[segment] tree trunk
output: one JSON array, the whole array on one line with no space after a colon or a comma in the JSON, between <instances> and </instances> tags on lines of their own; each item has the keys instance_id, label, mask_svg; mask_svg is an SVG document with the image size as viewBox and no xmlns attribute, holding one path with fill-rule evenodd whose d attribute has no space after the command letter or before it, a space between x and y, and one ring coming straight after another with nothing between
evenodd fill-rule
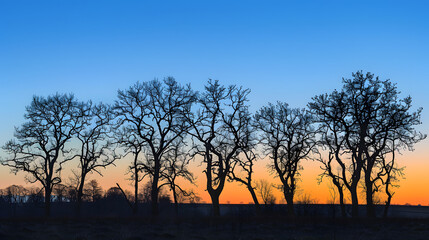
<instances>
[{"instance_id":1,"label":"tree trunk","mask_svg":"<svg viewBox=\"0 0 429 240\"><path fill-rule=\"evenodd\" d=\"M344 194L342 189L340 190L339 188L339 200L341 211L341 216L344 218L346 218L346 213L344 201Z\"/></svg>"},{"instance_id":2,"label":"tree trunk","mask_svg":"<svg viewBox=\"0 0 429 240\"><path fill-rule=\"evenodd\" d=\"M217 193L213 191L214 192L209 192L210 198L211 196L213 210L213 214L215 217L219 217L220 216L220 212L219 197L220 194Z\"/></svg>"},{"instance_id":3,"label":"tree trunk","mask_svg":"<svg viewBox=\"0 0 429 240\"><path fill-rule=\"evenodd\" d=\"M371 218L375 218L375 209L373 201L373 185L369 177L366 176L365 178L366 190L366 207L367 217Z\"/></svg>"},{"instance_id":4,"label":"tree trunk","mask_svg":"<svg viewBox=\"0 0 429 240\"><path fill-rule=\"evenodd\" d=\"M151 193L151 204L152 214L153 216L157 216L159 212L158 205L158 197L159 191L158 187L160 168L160 160L158 156L156 155L154 155L155 168L154 169L153 179Z\"/></svg>"},{"instance_id":5,"label":"tree trunk","mask_svg":"<svg viewBox=\"0 0 429 240\"><path fill-rule=\"evenodd\" d=\"M383 218L387 218L388 212L389 207L390 207L392 196L389 192L388 195L388 197L386 203L383 214Z\"/></svg>"},{"instance_id":6,"label":"tree trunk","mask_svg":"<svg viewBox=\"0 0 429 240\"><path fill-rule=\"evenodd\" d=\"M45 215L46 217L50 217L51 215L51 196L52 190L50 186L49 185L51 184L47 184L47 187L45 187Z\"/></svg>"},{"instance_id":7,"label":"tree trunk","mask_svg":"<svg viewBox=\"0 0 429 240\"><path fill-rule=\"evenodd\" d=\"M256 210L257 214L261 213L260 212L260 205L255 192L252 186L250 185L247 186L247 187L252 197Z\"/></svg>"},{"instance_id":8,"label":"tree trunk","mask_svg":"<svg viewBox=\"0 0 429 240\"><path fill-rule=\"evenodd\" d=\"M175 209L175 213L177 217L179 215L178 210L178 203L176 191L175 187L172 188L173 194L174 203Z\"/></svg>"},{"instance_id":9,"label":"tree trunk","mask_svg":"<svg viewBox=\"0 0 429 240\"><path fill-rule=\"evenodd\" d=\"M294 195L293 192L291 192L284 190L284 193L285 199L287 203L288 215L291 216L295 216L295 213L293 199Z\"/></svg>"},{"instance_id":10,"label":"tree trunk","mask_svg":"<svg viewBox=\"0 0 429 240\"><path fill-rule=\"evenodd\" d=\"M356 186L352 186L352 189L350 189L351 198L352 202L352 217L355 218L359 216L359 208L357 192L357 184Z\"/></svg>"},{"instance_id":11,"label":"tree trunk","mask_svg":"<svg viewBox=\"0 0 429 240\"><path fill-rule=\"evenodd\" d=\"M135 169L134 190L134 201L133 210L132 208L133 215L136 215L138 211L138 186L139 180L137 164L135 161L134 167L135 165Z\"/></svg>"},{"instance_id":12,"label":"tree trunk","mask_svg":"<svg viewBox=\"0 0 429 240\"><path fill-rule=\"evenodd\" d=\"M159 212L158 211L158 195L159 191L158 186L158 176L154 175L151 192L151 205L152 215L157 216Z\"/></svg>"},{"instance_id":13,"label":"tree trunk","mask_svg":"<svg viewBox=\"0 0 429 240\"><path fill-rule=\"evenodd\" d=\"M81 178L80 183L78 188L77 197L77 212L76 212L78 216L80 215L81 211L82 200L83 194L84 182L86 177L84 173Z\"/></svg>"}]
</instances>

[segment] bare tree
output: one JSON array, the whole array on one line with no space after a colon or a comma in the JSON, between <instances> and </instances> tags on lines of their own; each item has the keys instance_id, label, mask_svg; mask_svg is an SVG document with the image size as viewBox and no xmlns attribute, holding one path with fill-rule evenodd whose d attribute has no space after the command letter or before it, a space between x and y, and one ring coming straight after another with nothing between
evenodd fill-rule
<instances>
[{"instance_id":1,"label":"bare tree","mask_svg":"<svg viewBox=\"0 0 429 240\"><path fill-rule=\"evenodd\" d=\"M276 200L276 199L273 193L274 187L274 185L268 181L264 179L261 179L256 182L256 190L258 194L264 203L265 205L270 204L274 204Z\"/></svg>"},{"instance_id":2,"label":"bare tree","mask_svg":"<svg viewBox=\"0 0 429 240\"><path fill-rule=\"evenodd\" d=\"M27 189L28 191L28 196L27 203L33 204L38 203L42 203L44 199L43 193L43 189L42 189L38 187L31 187Z\"/></svg>"},{"instance_id":3,"label":"bare tree","mask_svg":"<svg viewBox=\"0 0 429 240\"><path fill-rule=\"evenodd\" d=\"M332 207L332 215L334 219L336 215L336 210L337 198L338 198L337 193L337 186L335 186L332 182L328 182L327 187L328 185L329 193L329 198L327 203L331 205ZM345 207L343 212L344 203L340 205L341 209L341 213L343 218L346 217ZM319 181L319 185L321 182L321 178Z\"/></svg>"},{"instance_id":4,"label":"bare tree","mask_svg":"<svg viewBox=\"0 0 429 240\"><path fill-rule=\"evenodd\" d=\"M313 120L310 114L304 109L290 109L286 103L279 102L275 105L271 104L260 109L255 115L255 126L261 132L260 141L268 154L272 160L272 168L283 184L283 192L288 208L289 215L294 215L293 199L297 185L296 183L299 172L302 168L300 164L302 160L310 159L310 154L317 153L317 143L315 136L317 132L313 125Z\"/></svg>"},{"instance_id":5,"label":"bare tree","mask_svg":"<svg viewBox=\"0 0 429 240\"><path fill-rule=\"evenodd\" d=\"M141 193L141 199L143 203L151 203L152 187L152 181L150 178L142 187L140 191ZM165 189L165 185L164 185L160 187L159 188L159 201L161 202L163 201L167 203L171 203L171 200L169 195Z\"/></svg>"},{"instance_id":6,"label":"bare tree","mask_svg":"<svg viewBox=\"0 0 429 240\"><path fill-rule=\"evenodd\" d=\"M144 154L145 143L138 135L134 130L132 126L119 126L114 130L114 136L115 140L124 150L123 156L132 155L132 163L128 166L127 173L131 175L129 179L133 182L134 189L133 204L132 208L133 214L137 214L138 210L138 204L140 200L139 188L139 184L144 178L147 174L142 174L142 160L140 160Z\"/></svg>"},{"instance_id":7,"label":"bare tree","mask_svg":"<svg viewBox=\"0 0 429 240\"><path fill-rule=\"evenodd\" d=\"M146 173L150 175L152 180L151 196L152 214L157 215L158 211L158 197L161 174L163 166L163 155L167 152L173 141L185 134L189 127L188 121L184 121L184 113L188 111L195 99L195 95L189 85L185 86L179 85L173 78L169 77L162 81L154 80L149 82L137 83L125 91L118 91L118 99L115 104L115 109L120 124L126 126L127 131L131 132L138 138L138 142L145 144L144 149L149 157L144 159L141 163L141 169Z\"/></svg>"},{"instance_id":8,"label":"bare tree","mask_svg":"<svg viewBox=\"0 0 429 240\"><path fill-rule=\"evenodd\" d=\"M386 218L388 214L388 212L394 193L395 188L399 187L398 183L400 178L404 178L404 167L397 167L396 156L397 149L395 145L395 139L387 146L385 150L380 153L376 162L376 168L380 170L378 170L375 177L373 181L374 187L374 192L381 192L384 187L384 192L386 195L385 207L383 213L383 217Z\"/></svg>"},{"instance_id":9,"label":"bare tree","mask_svg":"<svg viewBox=\"0 0 429 240\"><path fill-rule=\"evenodd\" d=\"M111 136L110 125L113 118L114 117L109 106L102 104L94 105L90 102L88 102L86 108L88 109L88 113L85 119L84 127L78 131L76 135L80 146L76 155L76 157L79 161L78 169L80 169L79 173L75 173L77 180L77 212L79 215L84 191L85 182L87 175L94 172L99 174L101 176L100 168L105 168L113 163L120 157L115 151L115 145L110 140Z\"/></svg>"},{"instance_id":10,"label":"bare tree","mask_svg":"<svg viewBox=\"0 0 429 240\"><path fill-rule=\"evenodd\" d=\"M185 202L193 204L195 203L199 203L201 201L201 197L192 189L189 189L183 192L181 191L178 192L177 197L177 202L180 203L185 203Z\"/></svg>"},{"instance_id":11,"label":"bare tree","mask_svg":"<svg viewBox=\"0 0 429 240\"><path fill-rule=\"evenodd\" d=\"M330 193L331 197L335 199L336 198L336 194L335 190L338 191L338 195L339 203L341 211L341 216L345 218L347 215L346 213L344 193L344 178L341 177L341 172L342 168L340 166L340 171L335 172L333 169L336 165L332 163L335 158L333 151L336 151L331 149L328 154L328 158L326 159L322 157L318 158L317 160L322 164L321 169L324 171L319 175L318 184L322 183L324 177L327 177L331 179L331 181L332 185L329 185ZM323 135L321 136L325 136L327 135Z\"/></svg>"},{"instance_id":12,"label":"bare tree","mask_svg":"<svg viewBox=\"0 0 429 240\"><path fill-rule=\"evenodd\" d=\"M309 103L309 106L321 128L321 142L327 149L329 153L328 159L321 158L320 161L323 165L324 175L330 177L333 183L337 188L339 192L340 205L344 207L343 200L344 202L343 191L342 191L344 185L350 193L352 206L352 217L358 217L358 193L357 189L361 176L363 165L363 161L357 161L357 156L361 157L363 152L357 152L355 148L354 155L347 151L347 146L350 140L352 134L351 130L356 123L355 119L351 119L349 115L350 112L346 93L335 90L331 93L314 97L312 102ZM338 173L334 170L337 168L339 169Z\"/></svg>"},{"instance_id":13,"label":"bare tree","mask_svg":"<svg viewBox=\"0 0 429 240\"><path fill-rule=\"evenodd\" d=\"M357 217L357 188L362 172L364 173L364 180L366 195L367 216L375 218L375 210L373 200L378 173L383 170L378 163L381 154L391 143L393 137L398 143L396 151L401 147L411 149L415 143L427 137L416 131L413 126L420 124L421 108L414 112L410 112L411 106L411 97L400 99L396 86L388 80L382 81L369 72L365 76L362 72L353 73L353 79L343 79L344 84L341 91L335 91L328 95L315 96L309 106L318 117L318 120L325 128L324 142L328 147L342 169L340 178L352 195L352 215ZM344 161L347 156L349 164Z\"/></svg>"},{"instance_id":14,"label":"bare tree","mask_svg":"<svg viewBox=\"0 0 429 240\"><path fill-rule=\"evenodd\" d=\"M86 183L85 191L86 195L88 195L91 202L95 202L100 199L101 199L103 192L102 188L99 185L98 181L94 179Z\"/></svg>"},{"instance_id":15,"label":"bare tree","mask_svg":"<svg viewBox=\"0 0 429 240\"><path fill-rule=\"evenodd\" d=\"M195 149L197 153L202 156L205 166L205 173L207 181L207 190L212 200L213 212L215 216L220 216L219 197L224 188L225 182L230 171L233 159L240 150L245 148L247 144L247 131L250 120L247 103L247 96L251 90L232 85L228 87L221 86L218 81L209 80L204 92L200 94L198 99L199 107L195 114L189 112L188 116L188 120L191 124L192 128L190 132L195 142Z\"/></svg>"},{"instance_id":16,"label":"bare tree","mask_svg":"<svg viewBox=\"0 0 429 240\"><path fill-rule=\"evenodd\" d=\"M179 195L185 197L191 196L192 191L187 191L180 186L177 180L180 179L187 181L193 184L195 179L192 173L189 171L188 166L193 157L188 152L186 149L186 145L183 138L181 137L173 141L169 150L164 156L163 162L165 163L165 167L161 173L162 176L165 182L159 186L168 185L173 194L173 199L174 201L176 214L178 214L178 205L179 201L178 199Z\"/></svg>"},{"instance_id":17,"label":"bare tree","mask_svg":"<svg viewBox=\"0 0 429 240\"><path fill-rule=\"evenodd\" d=\"M50 216L51 197L52 191L55 185L61 182L60 173L62 169L61 165L66 161L71 160L63 156L69 151L65 149L65 145L82 127L83 119L87 112L83 103L76 101L73 95L69 94L56 94L46 98L42 97L34 96L30 105L26 107L26 113L24 116L27 122L15 130L15 139L6 143L2 148L11 156L1 162L2 164L10 167L12 172L24 171L28 174L26 179L31 183L40 182L44 188L45 196L45 215Z\"/></svg>"},{"instance_id":18,"label":"bare tree","mask_svg":"<svg viewBox=\"0 0 429 240\"><path fill-rule=\"evenodd\" d=\"M53 189L53 193L55 194L55 201L58 202L62 203L67 195L68 189L69 187L61 183L58 184L57 183Z\"/></svg>"},{"instance_id":19,"label":"bare tree","mask_svg":"<svg viewBox=\"0 0 429 240\"><path fill-rule=\"evenodd\" d=\"M239 155L235 156L232 164L230 173L229 177L231 181L235 181L245 185L251 195L253 201L255 205L257 211L259 211L259 203L258 199L256 195L255 188L253 185L252 176L254 171L253 168L254 164L257 159L257 156L254 148L247 148L249 149L242 150Z\"/></svg>"},{"instance_id":20,"label":"bare tree","mask_svg":"<svg viewBox=\"0 0 429 240\"><path fill-rule=\"evenodd\" d=\"M27 189L20 185L11 185L4 189L0 190L0 192L2 196L0 196L0 200L4 200L5 202L9 204L9 212L10 210L14 217L15 216L18 208L18 205L24 203L27 195L29 191Z\"/></svg>"},{"instance_id":21,"label":"bare tree","mask_svg":"<svg viewBox=\"0 0 429 240\"><path fill-rule=\"evenodd\" d=\"M26 195L27 195L29 191L24 187L20 185L12 185L10 186L9 186L3 190L3 194L6 198L6 201L9 203L23 203Z\"/></svg>"},{"instance_id":22,"label":"bare tree","mask_svg":"<svg viewBox=\"0 0 429 240\"><path fill-rule=\"evenodd\" d=\"M365 127L365 145L363 145L363 149L365 160L363 168L365 176L365 183L367 207L367 215L371 217L375 217L374 199L374 194L377 190L377 182L381 173L386 172L388 179L387 184L391 184L391 178L395 172L396 174L395 165L387 164L382 154L387 151L393 153L402 149L413 150L413 145L424 139L427 136L415 130L414 126L421 124L421 108L415 112L411 112L411 97L399 99L399 93L395 85L388 80L382 81L371 73L367 73L365 77L361 72L357 72L352 80L345 80L346 91L362 95L353 101L356 104L364 104L364 108L360 109L361 113L357 114L356 118L360 118L361 129ZM381 165L378 161L382 161Z\"/></svg>"}]
</instances>

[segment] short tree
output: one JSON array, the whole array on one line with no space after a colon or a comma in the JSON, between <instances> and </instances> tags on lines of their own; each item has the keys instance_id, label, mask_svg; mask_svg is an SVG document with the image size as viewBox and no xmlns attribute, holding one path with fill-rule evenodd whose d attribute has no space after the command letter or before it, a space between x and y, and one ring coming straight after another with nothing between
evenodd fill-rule
<instances>
[{"instance_id":1,"label":"short tree","mask_svg":"<svg viewBox=\"0 0 429 240\"><path fill-rule=\"evenodd\" d=\"M101 199L103 192L102 188L99 185L98 181L94 179L92 179L92 180L85 184L85 188L84 190L85 194L90 198L88 199L92 202L95 202L100 199Z\"/></svg>"},{"instance_id":2,"label":"short tree","mask_svg":"<svg viewBox=\"0 0 429 240\"><path fill-rule=\"evenodd\" d=\"M276 199L273 192L274 188L274 185L268 181L264 179L261 179L256 182L256 191L264 203L265 205L270 204L274 204L276 200Z\"/></svg>"}]
</instances>

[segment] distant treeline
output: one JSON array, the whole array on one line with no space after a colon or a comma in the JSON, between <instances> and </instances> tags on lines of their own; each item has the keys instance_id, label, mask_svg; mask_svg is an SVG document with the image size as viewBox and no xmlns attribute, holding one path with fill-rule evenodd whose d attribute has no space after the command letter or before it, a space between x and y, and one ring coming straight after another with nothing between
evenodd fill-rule
<instances>
[{"instance_id":1,"label":"distant treeline","mask_svg":"<svg viewBox=\"0 0 429 240\"><path fill-rule=\"evenodd\" d=\"M31 187L27 188L21 185L11 185L3 189L0 189L0 204L17 204L40 203L44 203L44 190L38 187ZM97 180L94 179L85 184L82 201L87 202L96 202L102 199L115 200L123 200L126 202L129 200L133 201L133 194L126 190L124 191L118 187L112 187L106 190L101 188ZM52 202L67 203L73 203L77 202L77 195L75 186L60 184L55 185L51 199ZM146 184L140 189L139 198L140 203L150 203L150 185ZM171 203L172 201L169 194L161 190L158 200L167 203ZM200 198L197 197L193 198L182 198L179 203L196 203L200 202Z\"/></svg>"},{"instance_id":2,"label":"distant treeline","mask_svg":"<svg viewBox=\"0 0 429 240\"><path fill-rule=\"evenodd\" d=\"M192 189L184 189L178 182L185 180L193 184L194 176L188 167L191 159L202 159L206 181L205 189L211 197L212 213L216 216L220 215L219 198L228 180L238 182L248 189L258 214L260 207L258 196L266 204L274 202L272 191L273 185L263 180L255 181L253 177L255 161L268 156L270 163L269 173L275 174L281 182L280 188L287 203L287 211L290 216L295 216L294 200L303 160L315 160L321 164L320 183L325 177L332 183L331 196L333 202L338 201L342 217L347 217L345 198L351 198L351 217L359 216L359 195L365 195L366 212L368 217L376 217L375 204L384 199L385 203L383 216L387 216L394 190L403 174L403 167L398 166L396 156L400 150L412 150L414 145L427 136L414 128L421 123L421 108L413 112L411 108L411 97L401 98L395 84L388 80L381 80L370 73L357 72L352 74L352 79L343 79L342 89L313 97L305 109L293 108L283 102L270 103L254 113L250 113L248 102L249 89L233 85L225 86L210 79L202 92L194 91L190 85L182 85L170 77L160 81L139 82L125 90L119 90L114 105L79 101L71 94L57 94L45 97L35 95L24 116L27 121L15 130L15 137L3 146L6 156L0 161L15 173L20 171L27 172L26 178L28 182L41 184L42 188L26 190L18 186L12 186L2 192L2 198L12 202L23 200L19 198L12 199L7 196L22 196L12 191L23 191L26 201L43 198L46 216L51 215L51 202L61 200L76 202L77 212L81 211L82 203L101 198L120 196L125 199L134 214L138 214L141 201L150 203L151 215L159 215L159 202L169 198L164 189L171 190L176 213L180 202L197 202L199 198ZM132 193L123 190L118 184L103 194L94 180L87 183L88 173L101 174L101 170L121 159L130 155L133 161L127 169L134 188ZM78 167L73 171L73 181L71 186L64 185L61 176L64 164L70 161L78 162ZM147 178L148 185L142 188L140 182Z\"/></svg>"}]
</instances>

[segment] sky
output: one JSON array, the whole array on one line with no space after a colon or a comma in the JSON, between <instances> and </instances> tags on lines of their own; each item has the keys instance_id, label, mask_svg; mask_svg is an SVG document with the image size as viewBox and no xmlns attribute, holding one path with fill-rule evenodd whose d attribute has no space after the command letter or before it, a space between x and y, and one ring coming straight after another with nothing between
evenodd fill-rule
<instances>
[{"instance_id":1,"label":"sky","mask_svg":"<svg viewBox=\"0 0 429 240\"><path fill-rule=\"evenodd\" d=\"M125 89L137 82L172 76L182 83L190 83L195 90L202 90L208 79L217 79L225 85L236 84L251 89L250 104L253 112L269 102L282 101L289 103L291 107L305 107L313 96L341 88L341 78L351 78L351 73L361 70L395 82L402 96L412 96L414 109L423 106L422 123L417 129L429 134L429 18L427 1L110 1L39 1L1 0L0 8L0 146L13 137L14 129L24 122L25 106L29 105L33 95L45 96L56 93L74 93L78 99L113 103L118 89ZM406 168L406 174L392 202L429 205L429 160L429 139L417 144L414 152L403 152L399 163ZM315 162L305 162L300 184L301 193L309 193L320 202L325 202L328 197L326 184L318 185L316 179L321 170ZM126 158L115 167L106 169L103 178L99 178L106 189L118 182L128 185L124 175L127 163ZM221 202L246 203L252 201L245 187L229 183L221 197ZM11 175L6 167L0 167L0 189L14 183L25 184L22 174ZM198 189L204 201L209 202L208 193L203 191L204 177L197 161L192 164L197 176ZM275 177L267 174L267 159L259 161L256 173L257 177L276 181Z\"/></svg>"}]
</instances>

